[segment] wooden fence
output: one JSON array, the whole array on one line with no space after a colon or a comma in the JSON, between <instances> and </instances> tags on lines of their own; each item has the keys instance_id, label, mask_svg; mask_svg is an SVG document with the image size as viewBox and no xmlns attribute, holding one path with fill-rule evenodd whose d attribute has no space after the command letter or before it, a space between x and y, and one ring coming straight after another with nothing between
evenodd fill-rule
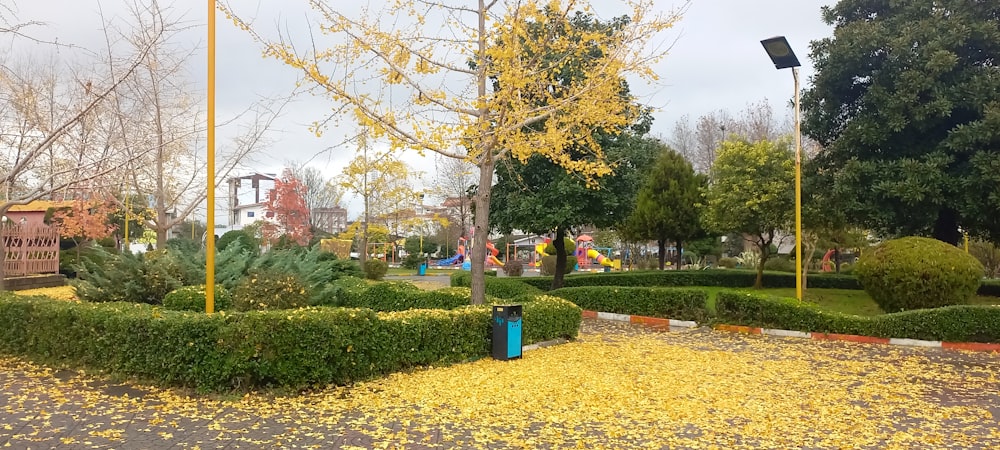
<instances>
[{"instance_id":1,"label":"wooden fence","mask_svg":"<svg viewBox=\"0 0 1000 450\"><path fill-rule=\"evenodd\" d=\"M2 237L3 250L5 254L4 263L4 275L10 277L37 274L59 273L59 233L56 226L11 224L12 225L0 226L0 237Z\"/></svg>"}]
</instances>

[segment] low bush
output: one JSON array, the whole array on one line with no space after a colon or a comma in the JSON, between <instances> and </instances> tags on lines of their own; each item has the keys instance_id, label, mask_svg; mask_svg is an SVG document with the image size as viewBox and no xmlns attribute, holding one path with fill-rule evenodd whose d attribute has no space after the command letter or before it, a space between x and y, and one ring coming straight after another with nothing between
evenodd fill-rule
<instances>
[{"instance_id":1,"label":"low bush","mask_svg":"<svg viewBox=\"0 0 1000 450\"><path fill-rule=\"evenodd\" d=\"M719 267L731 269L736 267L737 263L735 258L728 257L724 257L719 259L718 264Z\"/></svg>"},{"instance_id":2,"label":"low bush","mask_svg":"<svg viewBox=\"0 0 1000 450\"><path fill-rule=\"evenodd\" d=\"M813 305L800 302L796 300L743 292L724 292L718 292L716 307L719 321L731 324L804 331L861 335L888 338L903 338L960 342L1000 342L1000 306L953 306L931 309L914 310L868 317L843 314L824 311Z\"/></svg>"},{"instance_id":3,"label":"low bush","mask_svg":"<svg viewBox=\"0 0 1000 450\"><path fill-rule=\"evenodd\" d=\"M194 387L201 391L246 390L275 385L293 389L333 383L344 384L415 366L463 361L487 356L490 348L490 306L462 306L453 310L416 310L380 313L367 309L333 308L304 308L288 311L259 311L208 315L200 313L163 310L149 305L120 303L88 304L0 293L0 352L51 364L86 367L162 385ZM581 309L567 301L553 297L531 296L516 299L524 305L524 344L561 337L576 337Z\"/></svg>"},{"instance_id":4,"label":"low bush","mask_svg":"<svg viewBox=\"0 0 1000 450\"><path fill-rule=\"evenodd\" d=\"M237 285L232 294L234 307L241 311L255 311L292 309L307 306L310 298L309 292L298 276L275 271L254 271Z\"/></svg>"},{"instance_id":5,"label":"low bush","mask_svg":"<svg viewBox=\"0 0 1000 450\"><path fill-rule=\"evenodd\" d=\"M185 286L172 291L165 296L163 302L164 309L179 311L197 311L204 312L206 308L206 296L205 285L197 285L193 286ZM231 295L225 287L221 285L216 285L214 291L214 310L219 311L231 309L233 304Z\"/></svg>"},{"instance_id":6,"label":"low bush","mask_svg":"<svg viewBox=\"0 0 1000 450\"><path fill-rule=\"evenodd\" d=\"M981 284L977 292L977 295L983 296L1000 297L1000 280L984 280Z\"/></svg>"},{"instance_id":7,"label":"low bush","mask_svg":"<svg viewBox=\"0 0 1000 450\"><path fill-rule=\"evenodd\" d=\"M690 286L725 287L753 287L756 275L755 271L741 270L652 270L648 271L634 271L569 275L564 278L564 287L599 286L640 286L644 287L671 286L677 287ZM851 276L831 274L811 274L808 278L808 287L813 288L848 289L861 289L857 279ZM795 274L765 271L763 279L764 288L795 287ZM519 281L543 289L549 289L552 281L552 277L526 277Z\"/></svg>"},{"instance_id":8,"label":"low bush","mask_svg":"<svg viewBox=\"0 0 1000 450\"><path fill-rule=\"evenodd\" d=\"M371 258L365 261L363 270L366 279L380 281L386 274L388 270L388 262L378 259Z\"/></svg>"},{"instance_id":9,"label":"low bush","mask_svg":"<svg viewBox=\"0 0 1000 450\"><path fill-rule=\"evenodd\" d=\"M406 255L403 259L401 263L401 267L407 269L411 269L415 270L419 268L420 264L426 261L426 258L419 254L411 253Z\"/></svg>"},{"instance_id":10,"label":"low bush","mask_svg":"<svg viewBox=\"0 0 1000 450\"><path fill-rule=\"evenodd\" d=\"M795 263L786 257L778 256L770 258L764 263L764 271L785 272L795 273Z\"/></svg>"},{"instance_id":11,"label":"low bush","mask_svg":"<svg viewBox=\"0 0 1000 450\"><path fill-rule=\"evenodd\" d=\"M954 246L934 239L918 237L908 237L884 242L862 256L858 262L855 270L858 280L872 299L886 312L896 312L915 309L930 308L968 303L977 291L984 274L983 266L973 257Z\"/></svg>"},{"instance_id":12,"label":"low bush","mask_svg":"<svg viewBox=\"0 0 1000 450\"><path fill-rule=\"evenodd\" d=\"M314 292L310 299L310 306L343 306L346 304L357 304L354 298L361 295L369 286L369 282L357 277L344 277L321 286L318 293Z\"/></svg>"},{"instance_id":13,"label":"low bush","mask_svg":"<svg viewBox=\"0 0 1000 450\"><path fill-rule=\"evenodd\" d=\"M77 296L82 300L89 302L116 302L120 301L136 303L161 304L166 294L184 285L187 280L192 285L204 280L204 275L197 281L197 273L191 273L190 262L185 262L171 250L158 250L147 254L113 253L98 247L92 247L76 267L78 279L69 281L76 288Z\"/></svg>"},{"instance_id":14,"label":"low bush","mask_svg":"<svg viewBox=\"0 0 1000 450\"><path fill-rule=\"evenodd\" d=\"M503 270L506 275L510 277L519 277L523 275L525 262L514 259L506 261L503 267Z\"/></svg>"},{"instance_id":15,"label":"low bush","mask_svg":"<svg viewBox=\"0 0 1000 450\"><path fill-rule=\"evenodd\" d=\"M526 283L524 281L535 279L522 277L517 279L505 278L486 277L486 295L502 299L509 299L521 295L541 293L541 289ZM456 287L471 287L471 273L460 273L452 274L451 279L451 286Z\"/></svg>"},{"instance_id":16,"label":"low bush","mask_svg":"<svg viewBox=\"0 0 1000 450\"><path fill-rule=\"evenodd\" d=\"M543 276L551 276L555 274L557 258L555 255L546 255L541 258L541 264L540 271ZM567 257L566 266L563 273L568 274L572 272L576 263L575 257L570 256Z\"/></svg>"},{"instance_id":17,"label":"low bush","mask_svg":"<svg viewBox=\"0 0 1000 450\"><path fill-rule=\"evenodd\" d=\"M707 308L708 295L703 289L675 288L619 287L573 287L559 289L547 292L548 295L563 298L587 310L683 320L704 321L709 315Z\"/></svg>"}]
</instances>

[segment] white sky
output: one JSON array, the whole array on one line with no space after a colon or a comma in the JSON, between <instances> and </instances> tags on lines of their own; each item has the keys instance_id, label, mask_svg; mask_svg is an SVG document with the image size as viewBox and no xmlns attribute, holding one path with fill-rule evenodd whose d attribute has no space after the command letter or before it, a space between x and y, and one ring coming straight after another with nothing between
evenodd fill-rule
<instances>
[{"instance_id":1,"label":"white sky","mask_svg":"<svg viewBox=\"0 0 1000 450\"><path fill-rule=\"evenodd\" d=\"M652 134L668 138L676 120L687 113L692 119L722 108L736 113L750 103L767 100L777 113L785 113L793 92L791 72L776 70L759 43L760 39L785 34L801 62L804 87L812 74L808 42L831 35L833 30L821 21L820 6L834 4L833 0L694 0L678 25L660 38L667 43L674 42L670 54L655 68L661 79L657 87L632 83L632 90L643 102L656 108ZM273 60L261 59L259 47L243 32L236 29L219 13L218 17L217 106L220 117L242 110L258 95L276 96L290 93L298 72ZM322 151L345 138L335 130L318 139L305 128L313 121L327 117L333 105L322 97L304 96L288 107L271 137L275 142L267 152L255 158L254 168L262 172L278 172L288 160L306 161L333 177L353 155L353 146L326 152ZM97 11L102 8L106 17L126 16L129 0L14 0L19 21L45 21L45 25L29 29L31 36L98 50L103 46L102 22ZM162 0L163 5L171 5L173 16L181 16L194 27L183 35L187 46L199 47L188 71L198 89L204 91L207 1L197 0ZM255 13L257 26L269 32L279 24L293 30L302 28L310 11L304 0L230 0L242 10ZM13 55L51 51L50 47L35 45L21 39L12 44L0 41L0 52ZM433 159L406 158L416 169L433 172ZM657 6L666 11L682 4L671 0L658 0ZM360 209L357 200L348 204L353 217ZM342 2L355 7L359 2Z\"/></svg>"}]
</instances>

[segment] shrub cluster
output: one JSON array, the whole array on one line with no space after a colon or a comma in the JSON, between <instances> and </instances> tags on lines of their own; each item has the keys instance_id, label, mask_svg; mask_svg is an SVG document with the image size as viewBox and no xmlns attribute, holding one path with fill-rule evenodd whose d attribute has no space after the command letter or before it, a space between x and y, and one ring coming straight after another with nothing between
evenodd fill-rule
<instances>
[{"instance_id":1,"label":"shrub cluster","mask_svg":"<svg viewBox=\"0 0 1000 450\"><path fill-rule=\"evenodd\" d=\"M309 297L306 287L297 276L274 270L253 271L252 273L238 284L232 294L234 307L238 310L242 311L259 310L278 310L298 308L308 305Z\"/></svg>"},{"instance_id":2,"label":"shrub cluster","mask_svg":"<svg viewBox=\"0 0 1000 450\"><path fill-rule=\"evenodd\" d=\"M584 309L597 311L684 320L703 321L710 315L707 309L708 294L702 289L690 288L609 287L572 287L559 289L547 292L548 295L563 298L576 304Z\"/></svg>"},{"instance_id":3,"label":"shrub cluster","mask_svg":"<svg viewBox=\"0 0 1000 450\"><path fill-rule=\"evenodd\" d=\"M364 262L364 274L366 279L381 281L388 271L388 262L379 259L371 258Z\"/></svg>"},{"instance_id":4,"label":"shrub cluster","mask_svg":"<svg viewBox=\"0 0 1000 450\"><path fill-rule=\"evenodd\" d=\"M163 300L163 305L164 309L179 311L192 311L201 312L205 311L206 305L206 296L205 285L193 285L179 288L167 294ZM232 300L232 296L224 286L220 285L216 285L214 291L214 310L219 311L231 309L233 304Z\"/></svg>"},{"instance_id":5,"label":"shrub cluster","mask_svg":"<svg viewBox=\"0 0 1000 450\"><path fill-rule=\"evenodd\" d=\"M908 237L884 242L862 256L858 262L855 272L859 281L871 298L886 312L896 312L913 309L930 308L968 303L976 292L984 273L983 267L976 258L951 245L934 239L918 237Z\"/></svg>"},{"instance_id":6,"label":"shrub cluster","mask_svg":"<svg viewBox=\"0 0 1000 450\"><path fill-rule=\"evenodd\" d=\"M851 315L824 311L813 305L801 303L794 299L781 298L752 293L723 291L718 293L716 305L718 319L725 323L743 325L804 331L862 335L887 338L904 338L960 342L1000 342L1000 306L953 306L931 309L914 310L868 317Z\"/></svg>"},{"instance_id":7,"label":"shrub cluster","mask_svg":"<svg viewBox=\"0 0 1000 450\"><path fill-rule=\"evenodd\" d=\"M69 281L77 289L77 296L82 300L90 302L115 302L120 301L138 303L161 304L166 294L184 285L196 284L204 281L203 260L168 249L149 252L143 254L121 253L112 253L100 247L90 247L86 256L81 258L76 268L77 279Z\"/></svg>"},{"instance_id":8,"label":"shrub cluster","mask_svg":"<svg viewBox=\"0 0 1000 450\"><path fill-rule=\"evenodd\" d=\"M728 257L724 257L719 259L718 266L724 268L729 268L729 269L737 267L737 262L735 258Z\"/></svg>"},{"instance_id":9,"label":"shrub cluster","mask_svg":"<svg viewBox=\"0 0 1000 450\"><path fill-rule=\"evenodd\" d=\"M451 310L417 310L377 313L369 309L333 308L303 308L295 310L216 314L171 311L140 304L114 303L95 304L59 301L41 297L24 297L0 293L0 352L27 357L46 363L92 367L121 376L137 378L162 384L195 387L202 391L222 391L270 386L297 388L331 383L344 384L419 365L455 362L486 356L489 352L490 306L465 306ZM518 297L524 306L525 344L562 337L575 337L579 328L580 308L554 296Z\"/></svg>"}]
</instances>

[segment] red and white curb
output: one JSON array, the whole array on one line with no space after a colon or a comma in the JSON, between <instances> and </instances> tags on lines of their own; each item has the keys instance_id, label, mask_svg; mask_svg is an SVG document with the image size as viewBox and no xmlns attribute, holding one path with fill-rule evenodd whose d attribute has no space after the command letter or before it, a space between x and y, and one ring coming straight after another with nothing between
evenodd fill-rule
<instances>
[{"instance_id":1,"label":"red and white curb","mask_svg":"<svg viewBox=\"0 0 1000 450\"><path fill-rule=\"evenodd\" d=\"M792 337L816 340L842 341L875 344L881 344L913 347L940 348L971 351L977 351L1000 352L1000 343L951 342L933 341L902 338L881 338L867 336L774 329L723 324L713 326L715 330L772 336L777 337ZM582 314L584 318L592 318L638 324L662 329L671 327L692 328L697 327L697 322L687 321L584 310Z\"/></svg>"},{"instance_id":2,"label":"red and white curb","mask_svg":"<svg viewBox=\"0 0 1000 450\"><path fill-rule=\"evenodd\" d=\"M632 315L584 310L582 314L584 318L593 318L630 323L641 324L653 327L669 327L692 328L697 327L697 323L693 321L687 321Z\"/></svg>"}]
</instances>

